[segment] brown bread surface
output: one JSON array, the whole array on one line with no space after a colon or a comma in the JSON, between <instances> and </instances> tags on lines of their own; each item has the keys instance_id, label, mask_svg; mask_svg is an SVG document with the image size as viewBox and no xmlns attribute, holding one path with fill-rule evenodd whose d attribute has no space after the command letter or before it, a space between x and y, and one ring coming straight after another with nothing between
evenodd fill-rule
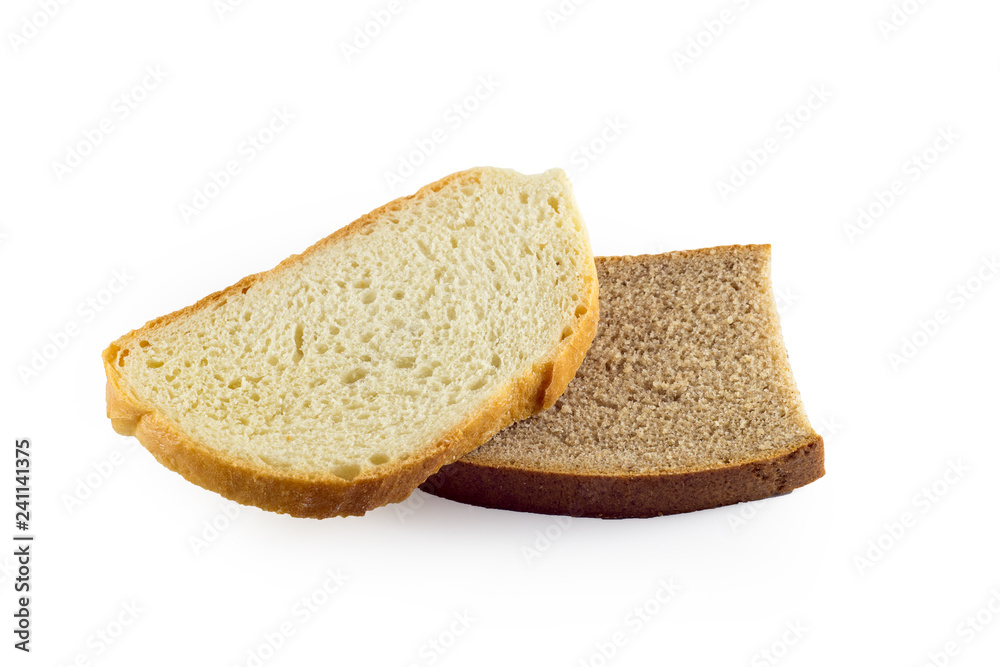
<instances>
[{"instance_id":1,"label":"brown bread surface","mask_svg":"<svg viewBox=\"0 0 1000 667\"><path fill-rule=\"evenodd\" d=\"M595 258L600 288L600 318L594 343L574 379L553 408L501 431L491 441L431 477L421 488L436 495L479 506L543 513L612 518L643 517L692 511L785 494L824 475L823 440L810 426L788 362L770 282L770 245L721 247L656 255Z\"/></svg>"}]
</instances>

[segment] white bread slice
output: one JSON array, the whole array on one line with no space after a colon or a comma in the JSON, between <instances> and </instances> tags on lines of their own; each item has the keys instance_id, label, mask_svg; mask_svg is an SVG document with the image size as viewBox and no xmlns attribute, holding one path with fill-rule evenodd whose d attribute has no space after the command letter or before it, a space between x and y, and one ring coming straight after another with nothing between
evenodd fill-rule
<instances>
[{"instance_id":1,"label":"white bread slice","mask_svg":"<svg viewBox=\"0 0 1000 667\"><path fill-rule=\"evenodd\" d=\"M454 174L373 211L267 272L252 275L181 310L152 321L113 342L105 351L108 415L117 433L135 436L161 463L194 483L244 504L302 517L351 516L406 497L432 473L482 444L500 429L553 404L577 370L596 332L598 286L588 238L568 180L560 169L529 177L510 170L480 168Z\"/></svg>"},{"instance_id":2,"label":"white bread slice","mask_svg":"<svg viewBox=\"0 0 1000 667\"><path fill-rule=\"evenodd\" d=\"M597 258L601 317L596 338L575 378L554 408L507 428L485 445L431 477L421 488L431 493L475 505L541 513L612 518L656 516L703 509L784 494L824 475L823 440L810 426L787 359L770 282L770 249L769 245L721 247L648 256Z\"/></svg>"}]
</instances>

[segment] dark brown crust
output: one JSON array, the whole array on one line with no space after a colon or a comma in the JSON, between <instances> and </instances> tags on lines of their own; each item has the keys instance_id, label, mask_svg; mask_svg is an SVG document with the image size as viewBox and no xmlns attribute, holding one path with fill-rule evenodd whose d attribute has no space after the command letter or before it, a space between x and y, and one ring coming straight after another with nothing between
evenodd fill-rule
<instances>
[{"instance_id":1,"label":"dark brown crust","mask_svg":"<svg viewBox=\"0 0 1000 667\"><path fill-rule=\"evenodd\" d=\"M291 256L271 270L246 277L229 287L208 296L190 306L153 320L113 342L102 354L107 378L107 414L116 433L135 436L159 462L191 482L240 503L299 517L320 518L361 514L388 503L403 501L426 477L478 447L503 428L552 405L565 390L585 356L596 333L598 313L598 291L596 271L591 260L580 303L589 305L588 312L578 319L574 333L562 341L550 353L488 398L482 408L439 440L420 449L404 461L394 461L349 481L328 473L310 473L276 469L227 455L194 441L152 405L138 399L126 385L115 364L121 349L126 349L143 332L219 302L329 244L356 233L413 200L421 199L453 182L478 182L482 168L455 173L410 195L390 202L331 234L298 255Z\"/></svg>"},{"instance_id":2,"label":"dark brown crust","mask_svg":"<svg viewBox=\"0 0 1000 667\"><path fill-rule=\"evenodd\" d=\"M602 518L641 518L689 512L781 495L819 479L825 474L823 439L816 435L800 446L771 459L752 461L737 466L663 475L621 476L586 475L483 466L460 460L448 466L426 481L420 488L429 493L460 502L485 507L537 513Z\"/></svg>"}]
</instances>

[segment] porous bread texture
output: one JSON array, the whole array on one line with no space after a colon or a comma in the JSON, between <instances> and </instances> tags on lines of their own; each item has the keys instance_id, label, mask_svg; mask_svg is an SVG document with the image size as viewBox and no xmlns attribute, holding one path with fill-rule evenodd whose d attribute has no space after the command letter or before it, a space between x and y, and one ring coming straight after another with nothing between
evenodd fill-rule
<instances>
[{"instance_id":1,"label":"porous bread texture","mask_svg":"<svg viewBox=\"0 0 1000 667\"><path fill-rule=\"evenodd\" d=\"M811 428L789 366L770 284L770 246L732 246L651 256L597 258L601 318L594 343L571 384L552 409L502 431L488 443L442 471L425 485L425 490L473 504L583 516L647 516L717 506L786 492L822 475L822 440Z\"/></svg>"},{"instance_id":2,"label":"porous bread texture","mask_svg":"<svg viewBox=\"0 0 1000 667\"><path fill-rule=\"evenodd\" d=\"M765 247L711 249L702 253L676 253L664 259L600 258L597 265L602 315L596 339L568 392L557 401L552 411L500 432L490 443L467 456L467 460L495 465L516 462L519 467L570 472L655 473L716 467L759 457L762 452L778 452L812 432L787 361L769 282L769 257Z\"/></svg>"},{"instance_id":3,"label":"porous bread texture","mask_svg":"<svg viewBox=\"0 0 1000 667\"><path fill-rule=\"evenodd\" d=\"M481 168L455 174L371 213L268 272L254 275L185 309L153 321L114 342L104 353L108 382L108 412L118 433L135 434L162 462L194 482L240 502L299 516L319 517L362 513L388 502L401 500L438 467L472 450L504 426L552 404L573 375L593 337L597 318L597 283L588 239L566 175L560 169L529 177L509 170Z\"/></svg>"}]
</instances>

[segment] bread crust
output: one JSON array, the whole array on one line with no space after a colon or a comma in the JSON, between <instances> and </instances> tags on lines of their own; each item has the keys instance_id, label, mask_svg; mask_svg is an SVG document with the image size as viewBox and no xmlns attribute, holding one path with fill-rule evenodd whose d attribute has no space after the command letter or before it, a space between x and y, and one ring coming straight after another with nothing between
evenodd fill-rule
<instances>
[{"instance_id":1,"label":"bread crust","mask_svg":"<svg viewBox=\"0 0 1000 667\"><path fill-rule=\"evenodd\" d=\"M423 491L463 503L492 508L546 514L601 518L640 518L683 513L761 499L786 493L817 480L825 474L823 439L814 434L790 450L766 459L748 461L737 465L666 474L640 475L589 475L505 467L484 466L460 460L448 466L421 485Z\"/></svg>"},{"instance_id":2,"label":"bread crust","mask_svg":"<svg viewBox=\"0 0 1000 667\"><path fill-rule=\"evenodd\" d=\"M431 474L475 449L505 427L553 405L573 378L596 334L598 317L598 287L596 271L586 233L582 234L590 259L587 264L581 303L588 306L587 312L578 318L574 332L526 370L486 398L482 407L438 440L427 444L404 461L393 461L350 481L331 474L277 469L226 454L193 440L174 422L160 413L152 404L139 399L127 387L115 364L120 351L144 332L216 304L321 249L378 222L381 217L405 206L411 200L420 200L453 183L478 182L485 168L475 168L448 176L370 212L314 244L300 254L290 256L269 271L254 274L187 307L155 319L117 339L102 353L107 379L107 414L116 433L134 436L162 464L193 483L242 504L305 518L359 515L383 505L404 500Z\"/></svg>"}]
</instances>

